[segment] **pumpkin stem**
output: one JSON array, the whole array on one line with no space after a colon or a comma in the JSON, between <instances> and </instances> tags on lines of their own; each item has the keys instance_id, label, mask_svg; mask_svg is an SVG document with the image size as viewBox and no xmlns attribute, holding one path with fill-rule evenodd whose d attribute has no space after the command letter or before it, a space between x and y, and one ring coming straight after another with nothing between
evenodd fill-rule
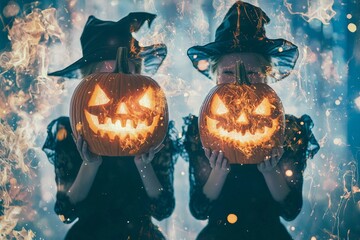
<instances>
[{"instance_id":1,"label":"pumpkin stem","mask_svg":"<svg viewBox=\"0 0 360 240\"><path fill-rule=\"evenodd\" d=\"M128 51L126 47L119 47L117 51L116 61L115 64L115 68L114 72L117 73L121 73L128 74L130 73L128 63Z\"/></svg>"},{"instance_id":2,"label":"pumpkin stem","mask_svg":"<svg viewBox=\"0 0 360 240\"><path fill-rule=\"evenodd\" d=\"M251 83L246 73L246 71L244 63L241 61L237 61L236 64L236 79L237 83L241 85L242 84L250 85Z\"/></svg>"}]
</instances>

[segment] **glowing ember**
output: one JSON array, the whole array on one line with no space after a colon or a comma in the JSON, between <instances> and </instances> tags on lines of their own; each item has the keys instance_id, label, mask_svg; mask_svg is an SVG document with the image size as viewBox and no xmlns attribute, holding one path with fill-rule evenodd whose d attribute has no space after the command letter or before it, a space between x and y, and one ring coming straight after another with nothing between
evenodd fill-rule
<instances>
[{"instance_id":1,"label":"glowing ember","mask_svg":"<svg viewBox=\"0 0 360 240\"><path fill-rule=\"evenodd\" d=\"M339 146L343 144L341 143L343 143L341 138L335 138L333 141L333 142L335 145L339 145Z\"/></svg>"},{"instance_id":2,"label":"glowing ember","mask_svg":"<svg viewBox=\"0 0 360 240\"><path fill-rule=\"evenodd\" d=\"M357 97L354 102L355 102L355 104L359 111L360 109L360 97Z\"/></svg>"},{"instance_id":3,"label":"glowing ember","mask_svg":"<svg viewBox=\"0 0 360 240\"><path fill-rule=\"evenodd\" d=\"M17 15L19 13L20 9L19 5L15 2L13 1L9 1L7 5L3 10L3 13L5 17L10 18L8 17L13 17Z\"/></svg>"},{"instance_id":4,"label":"glowing ember","mask_svg":"<svg viewBox=\"0 0 360 240\"><path fill-rule=\"evenodd\" d=\"M320 0L306 1L308 2L308 6L306 6L307 12L303 11L303 9L299 10L293 10L293 5L300 5L295 1L293 2L289 0L284 0L284 4L292 15L293 14L300 15L305 21L310 22L315 19L319 20L320 21L324 24L328 24L331 20L336 14L337 13L333 10L334 0Z\"/></svg>"},{"instance_id":5,"label":"glowing ember","mask_svg":"<svg viewBox=\"0 0 360 240\"><path fill-rule=\"evenodd\" d=\"M200 60L198 63L198 68L200 71L204 71L204 70L208 69L209 65L209 62L206 60Z\"/></svg>"},{"instance_id":6,"label":"glowing ember","mask_svg":"<svg viewBox=\"0 0 360 240\"><path fill-rule=\"evenodd\" d=\"M238 218L235 214L229 214L227 217L227 221L231 224L233 224L237 222Z\"/></svg>"},{"instance_id":7,"label":"glowing ember","mask_svg":"<svg viewBox=\"0 0 360 240\"><path fill-rule=\"evenodd\" d=\"M357 28L357 26L353 23L349 23L348 26L348 30L353 33L356 32Z\"/></svg>"},{"instance_id":8,"label":"glowing ember","mask_svg":"<svg viewBox=\"0 0 360 240\"><path fill-rule=\"evenodd\" d=\"M288 177L292 177L293 175L293 171L291 170L286 170L285 175Z\"/></svg>"}]
</instances>

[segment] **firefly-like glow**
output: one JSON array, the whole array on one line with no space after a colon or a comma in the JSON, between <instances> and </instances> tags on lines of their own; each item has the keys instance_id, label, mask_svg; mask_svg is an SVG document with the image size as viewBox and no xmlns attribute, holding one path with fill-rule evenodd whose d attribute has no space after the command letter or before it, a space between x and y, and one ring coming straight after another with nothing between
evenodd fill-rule
<instances>
[{"instance_id":1,"label":"firefly-like glow","mask_svg":"<svg viewBox=\"0 0 360 240\"><path fill-rule=\"evenodd\" d=\"M349 23L348 26L348 30L353 33L356 32L357 28L357 26L353 23Z\"/></svg>"},{"instance_id":2,"label":"firefly-like glow","mask_svg":"<svg viewBox=\"0 0 360 240\"><path fill-rule=\"evenodd\" d=\"M359 111L360 109L360 96L358 97L354 100L354 102L355 104Z\"/></svg>"},{"instance_id":3,"label":"firefly-like glow","mask_svg":"<svg viewBox=\"0 0 360 240\"><path fill-rule=\"evenodd\" d=\"M286 170L285 173L286 176L289 177L293 176L293 171L291 170Z\"/></svg>"},{"instance_id":4,"label":"firefly-like glow","mask_svg":"<svg viewBox=\"0 0 360 240\"><path fill-rule=\"evenodd\" d=\"M205 70L209 67L209 62L206 60L200 60L198 63L198 68L200 71L204 71Z\"/></svg>"},{"instance_id":5,"label":"firefly-like glow","mask_svg":"<svg viewBox=\"0 0 360 240\"><path fill-rule=\"evenodd\" d=\"M227 221L231 224L232 224L236 223L238 219L237 215L233 214L229 214L227 217Z\"/></svg>"}]
</instances>

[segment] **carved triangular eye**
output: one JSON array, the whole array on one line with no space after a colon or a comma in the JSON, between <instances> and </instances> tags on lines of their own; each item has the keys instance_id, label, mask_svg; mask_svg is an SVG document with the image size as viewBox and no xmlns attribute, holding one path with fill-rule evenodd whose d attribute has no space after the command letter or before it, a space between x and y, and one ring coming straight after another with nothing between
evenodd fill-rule
<instances>
[{"instance_id":1,"label":"carved triangular eye","mask_svg":"<svg viewBox=\"0 0 360 240\"><path fill-rule=\"evenodd\" d=\"M271 115L271 110L272 106L267 98L265 98L256 108L254 111L255 114L260 115L268 116Z\"/></svg>"},{"instance_id":2,"label":"carved triangular eye","mask_svg":"<svg viewBox=\"0 0 360 240\"><path fill-rule=\"evenodd\" d=\"M94 90L94 91L89 102L89 107L102 105L106 104L111 101L110 100L106 94L97 83Z\"/></svg>"},{"instance_id":3,"label":"carved triangular eye","mask_svg":"<svg viewBox=\"0 0 360 240\"><path fill-rule=\"evenodd\" d=\"M225 114L229 112L228 108L226 106L217 94L216 94L213 99L213 101L211 107L211 112L216 115L221 115Z\"/></svg>"},{"instance_id":4,"label":"carved triangular eye","mask_svg":"<svg viewBox=\"0 0 360 240\"><path fill-rule=\"evenodd\" d=\"M154 107L154 92L152 88L148 88L142 97L140 98L139 103L141 106L151 109L155 108Z\"/></svg>"}]
</instances>

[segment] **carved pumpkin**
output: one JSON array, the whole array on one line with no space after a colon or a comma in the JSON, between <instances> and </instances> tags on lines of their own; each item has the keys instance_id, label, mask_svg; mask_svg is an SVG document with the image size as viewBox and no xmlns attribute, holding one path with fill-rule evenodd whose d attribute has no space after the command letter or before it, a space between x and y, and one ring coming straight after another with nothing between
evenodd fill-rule
<instances>
[{"instance_id":1,"label":"carved pumpkin","mask_svg":"<svg viewBox=\"0 0 360 240\"><path fill-rule=\"evenodd\" d=\"M156 147L160 145L164 139L168 128L168 110L165 95L161 88L154 80L149 77L136 74L120 73L95 73L84 78L75 90L71 102L70 115L71 125L76 138L81 134L88 144L90 151L99 155L112 156L127 156L141 154L149 151L150 147ZM127 61L125 50L121 49L121 60L117 60L118 64L117 68L124 72L128 72Z\"/></svg>"},{"instance_id":2,"label":"carved pumpkin","mask_svg":"<svg viewBox=\"0 0 360 240\"><path fill-rule=\"evenodd\" d=\"M225 156L231 163L254 164L262 162L265 158L271 154L272 148L282 145L285 126L285 119L283 107L281 101L273 89L267 85L262 83L250 84L244 84L244 78L239 82L216 85L207 96L201 108L199 120L200 136L203 146L212 150L222 150ZM246 81L248 80L245 75Z\"/></svg>"}]
</instances>

